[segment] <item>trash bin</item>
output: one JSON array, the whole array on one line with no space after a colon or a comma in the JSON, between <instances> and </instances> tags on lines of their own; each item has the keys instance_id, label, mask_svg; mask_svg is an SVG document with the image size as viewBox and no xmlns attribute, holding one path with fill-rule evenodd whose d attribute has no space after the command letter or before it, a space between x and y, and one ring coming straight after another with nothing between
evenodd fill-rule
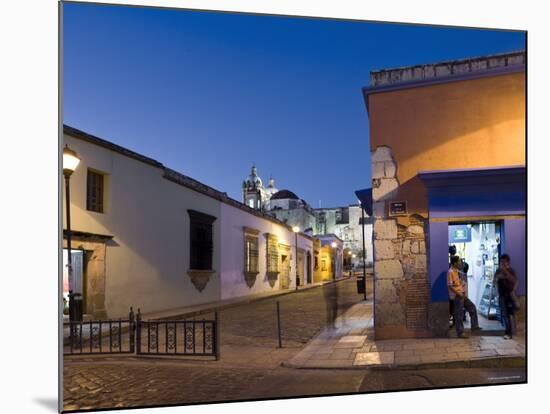
<instances>
[{"instance_id":1,"label":"trash bin","mask_svg":"<svg viewBox=\"0 0 550 414\"><path fill-rule=\"evenodd\" d=\"M365 292L365 278L363 277L358 277L356 282L357 284L357 293L360 294L364 294Z\"/></svg>"},{"instance_id":2,"label":"trash bin","mask_svg":"<svg viewBox=\"0 0 550 414\"><path fill-rule=\"evenodd\" d=\"M83 301L82 294L78 293L70 293L69 296L70 306L69 304L69 309L71 313L70 318L73 321L82 321L83 313Z\"/></svg>"}]
</instances>

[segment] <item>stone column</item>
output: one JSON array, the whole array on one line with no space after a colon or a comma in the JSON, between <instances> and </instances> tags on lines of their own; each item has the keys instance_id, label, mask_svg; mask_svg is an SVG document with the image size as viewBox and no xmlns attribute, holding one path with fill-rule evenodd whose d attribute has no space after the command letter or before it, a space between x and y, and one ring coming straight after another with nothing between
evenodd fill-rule
<instances>
[{"instance_id":1,"label":"stone column","mask_svg":"<svg viewBox=\"0 0 550 414\"><path fill-rule=\"evenodd\" d=\"M397 167L389 147L383 146L377 148L372 155L373 201L374 230L373 234L374 254L374 298L375 332L377 339L390 338L427 336L427 315L429 299L429 285L427 277L427 266L425 236L426 219L414 213L398 217L389 217L387 203L398 195L399 183L396 175Z\"/></svg>"}]
</instances>

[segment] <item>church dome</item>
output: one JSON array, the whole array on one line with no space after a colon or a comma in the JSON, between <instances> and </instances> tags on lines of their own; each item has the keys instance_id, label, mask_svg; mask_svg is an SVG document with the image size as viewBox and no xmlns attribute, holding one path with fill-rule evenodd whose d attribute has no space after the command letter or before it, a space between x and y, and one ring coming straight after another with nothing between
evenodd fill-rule
<instances>
[{"instance_id":1,"label":"church dome","mask_svg":"<svg viewBox=\"0 0 550 414\"><path fill-rule=\"evenodd\" d=\"M272 195L271 200L284 199L288 199L299 200L299 199L296 194L288 190L284 189L279 191Z\"/></svg>"},{"instance_id":2,"label":"church dome","mask_svg":"<svg viewBox=\"0 0 550 414\"><path fill-rule=\"evenodd\" d=\"M251 174L246 178L245 183L248 187L260 188L264 185L261 179L257 174L257 170L255 166L256 165L253 165L251 170Z\"/></svg>"},{"instance_id":3,"label":"church dome","mask_svg":"<svg viewBox=\"0 0 550 414\"><path fill-rule=\"evenodd\" d=\"M268 185L265 189L266 194L268 194L270 198L271 196L279 191L275 186L274 179L271 177L270 177Z\"/></svg>"}]
</instances>

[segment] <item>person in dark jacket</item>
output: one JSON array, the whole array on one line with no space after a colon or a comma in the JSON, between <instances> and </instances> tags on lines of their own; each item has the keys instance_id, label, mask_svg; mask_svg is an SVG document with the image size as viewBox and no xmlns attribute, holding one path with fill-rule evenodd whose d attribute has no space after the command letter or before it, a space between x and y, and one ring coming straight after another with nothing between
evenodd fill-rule
<instances>
[{"instance_id":1,"label":"person in dark jacket","mask_svg":"<svg viewBox=\"0 0 550 414\"><path fill-rule=\"evenodd\" d=\"M501 317L505 327L505 332L504 339L511 339L516 330L515 321L515 314L519 307L515 293L518 282L516 273L510 265L510 256L504 253L500 258L499 263L499 267L495 274L495 282L497 286L499 297L499 301Z\"/></svg>"}]
</instances>

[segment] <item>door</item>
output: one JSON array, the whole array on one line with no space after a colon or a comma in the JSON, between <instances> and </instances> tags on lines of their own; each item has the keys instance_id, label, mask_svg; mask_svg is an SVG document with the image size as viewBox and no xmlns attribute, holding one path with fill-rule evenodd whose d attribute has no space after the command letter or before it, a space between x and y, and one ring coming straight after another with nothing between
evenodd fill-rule
<instances>
[{"instance_id":1,"label":"door","mask_svg":"<svg viewBox=\"0 0 550 414\"><path fill-rule=\"evenodd\" d=\"M288 255L281 255L281 262L280 283L280 288L283 289L288 289L290 286L290 260Z\"/></svg>"},{"instance_id":2,"label":"door","mask_svg":"<svg viewBox=\"0 0 550 414\"><path fill-rule=\"evenodd\" d=\"M310 284L312 283L311 276L312 278L311 263L311 254L308 250L306 257L306 271L307 283Z\"/></svg>"},{"instance_id":3,"label":"door","mask_svg":"<svg viewBox=\"0 0 550 414\"><path fill-rule=\"evenodd\" d=\"M299 286L305 285L304 284L304 261L305 263L304 255L304 251L300 250L298 252L297 274L297 279L299 282Z\"/></svg>"}]
</instances>

